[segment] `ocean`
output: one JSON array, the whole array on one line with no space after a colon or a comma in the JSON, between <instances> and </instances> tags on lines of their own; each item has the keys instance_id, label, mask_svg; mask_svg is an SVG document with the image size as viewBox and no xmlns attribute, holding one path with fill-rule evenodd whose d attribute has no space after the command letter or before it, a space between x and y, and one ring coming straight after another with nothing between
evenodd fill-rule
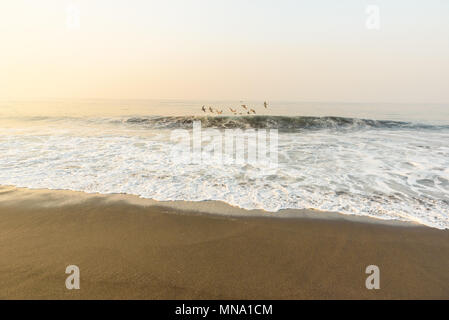
<instances>
[{"instance_id":1,"label":"ocean","mask_svg":"<svg viewBox=\"0 0 449 320\"><path fill-rule=\"evenodd\" d=\"M283 209L313 209L392 220L409 221L436 228L449 229L449 105L414 104L288 102L269 101L267 108L259 101L113 100L53 100L34 101L0 101L0 185L12 185L18 187L73 190L91 193L124 193L161 201L196 201L215 200L246 209L261 209L281 217ZM221 132L231 129L252 130L277 130L277 166L260 163L241 163L203 162L181 163L173 157L173 150L179 146L172 139L173 132L181 129L190 132L194 122L200 122L203 129L215 129ZM208 112L210 107L224 112L220 114ZM241 105L256 112L249 114Z\"/></svg>"}]
</instances>

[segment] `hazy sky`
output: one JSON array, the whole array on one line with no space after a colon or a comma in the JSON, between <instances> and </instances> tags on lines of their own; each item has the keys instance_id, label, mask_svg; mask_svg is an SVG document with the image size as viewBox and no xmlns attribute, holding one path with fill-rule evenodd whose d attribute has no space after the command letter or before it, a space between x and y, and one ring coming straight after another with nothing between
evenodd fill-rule
<instances>
[{"instance_id":1,"label":"hazy sky","mask_svg":"<svg viewBox=\"0 0 449 320\"><path fill-rule=\"evenodd\" d=\"M449 1L445 0L338 0L162 0L158 1L144 0L2 0L0 6L0 98L161 98L200 99L248 99L388 102L449 102ZM377 5L380 11L380 30L368 29L365 24L369 16L366 12L367 5Z\"/></svg>"}]
</instances>

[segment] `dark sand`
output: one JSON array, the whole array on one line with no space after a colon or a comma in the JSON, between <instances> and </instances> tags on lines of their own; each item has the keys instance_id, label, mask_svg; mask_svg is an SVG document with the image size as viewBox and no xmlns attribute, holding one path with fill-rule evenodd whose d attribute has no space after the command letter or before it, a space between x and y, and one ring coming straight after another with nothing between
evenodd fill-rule
<instances>
[{"instance_id":1,"label":"dark sand","mask_svg":"<svg viewBox=\"0 0 449 320\"><path fill-rule=\"evenodd\" d=\"M129 201L116 196L82 195L61 191L32 192L3 186L0 190L0 299L322 299L449 298L449 232L425 227L396 226L334 219L230 217L183 212L173 209ZM379 265L381 273L381 290L366 290L365 285L365 267L372 264ZM81 273L81 289L68 291L65 287L65 267L72 264L79 265Z\"/></svg>"}]
</instances>

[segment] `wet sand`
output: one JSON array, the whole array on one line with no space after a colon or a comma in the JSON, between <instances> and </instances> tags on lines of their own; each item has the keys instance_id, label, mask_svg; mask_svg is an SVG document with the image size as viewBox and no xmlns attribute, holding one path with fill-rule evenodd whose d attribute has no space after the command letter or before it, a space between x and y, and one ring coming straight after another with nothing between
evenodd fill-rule
<instances>
[{"instance_id":1,"label":"wet sand","mask_svg":"<svg viewBox=\"0 0 449 320\"><path fill-rule=\"evenodd\" d=\"M371 219L352 219L346 216L304 210L302 218L290 217L282 218L235 216L237 209L221 204L205 203L199 211L194 204L180 204L174 208L135 197L114 195L109 196L91 195L76 192L20 189L0 186L0 299L339 299L410 299L449 299L449 231L402 224L383 224ZM67 290L65 286L65 270L68 265L78 265L81 275L81 290ZM380 269L380 290L365 289L365 267L376 264ZM230 215L204 214L209 205L211 213L217 210Z\"/></svg>"}]
</instances>

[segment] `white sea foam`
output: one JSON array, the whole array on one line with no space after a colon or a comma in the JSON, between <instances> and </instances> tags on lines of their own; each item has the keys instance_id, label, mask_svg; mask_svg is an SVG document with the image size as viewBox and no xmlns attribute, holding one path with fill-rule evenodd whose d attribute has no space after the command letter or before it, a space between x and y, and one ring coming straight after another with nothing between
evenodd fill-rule
<instances>
[{"instance_id":1,"label":"white sea foam","mask_svg":"<svg viewBox=\"0 0 449 320\"><path fill-rule=\"evenodd\" d=\"M88 126L70 125L4 129L0 131L0 184L34 188L64 189L88 192L109 193L125 193L158 200L186 200L190 201L219 200L246 209L263 209L276 215L277 210L289 208L311 208L379 218L411 221L437 228L449 228L449 130L430 130L405 127L400 129L372 126L355 130L337 130L326 126L317 130L302 130L279 132L279 161L277 169L259 165L229 165L179 164L170 157L174 144L169 141L170 131L166 129L135 128L133 123L122 121L122 125L107 127L91 121Z\"/></svg>"}]
</instances>

